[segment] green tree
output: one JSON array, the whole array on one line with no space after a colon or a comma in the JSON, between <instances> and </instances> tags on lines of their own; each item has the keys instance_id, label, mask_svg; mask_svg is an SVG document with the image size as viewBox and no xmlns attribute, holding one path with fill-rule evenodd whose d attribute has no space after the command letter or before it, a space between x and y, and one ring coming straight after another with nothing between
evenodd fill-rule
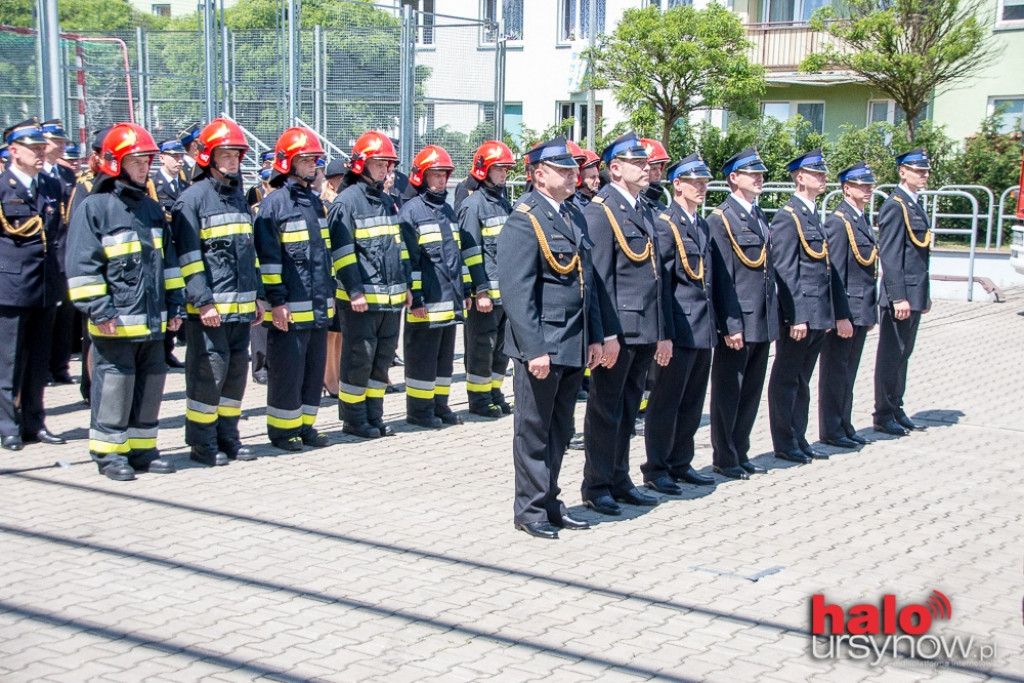
<instances>
[{"instance_id":1,"label":"green tree","mask_svg":"<svg viewBox=\"0 0 1024 683\"><path fill-rule=\"evenodd\" d=\"M125 0L59 0L58 9L61 30L66 32L87 31L108 31L120 29L130 29L140 26L147 28L160 28L166 23L165 19L137 11ZM5 0L0 7L0 24L9 26L29 28L35 26L35 9L37 0Z\"/></svg>"},{"instance_id":2,"label":"green tree","mask_svg":"<svg viewBox=\"0 0 1024 683\"><path fill-rule=\"evenodd\" d=\"M917 126L915 120L931 98L976 73L995 57L988 28L979 17L987 17L990 9L986 0L844 0L839 11L832 5L816 11L811 26L818 30L826 30L839 41L820 52L809 55L801 65L801 71L814 72L837 68L849 70L857 74L869 84L887 93L905 111L909 139L914 142Z\"/></svg>"},{"instance_id":3,"label":"green tree","mask_svg":"<svg viewBox=\"0 0 1024 683\"><path fill-rule=\"evenodd\" d=\"M745 38L745 30L738 16L719 4L713 3L703 10L680 6L662 12L655 6L639 9L628 9L612 34L602 37L598 46L588 55L593 66L587 87L611 87L618 102L630 113L634 123L642 132L651 131L660 122L662 143L668 145L673 125L698 108L727 108L741 114L755 115L759 95L765 90L764 68L746 58L750 44Z\"/></svg>"}]
</instances>

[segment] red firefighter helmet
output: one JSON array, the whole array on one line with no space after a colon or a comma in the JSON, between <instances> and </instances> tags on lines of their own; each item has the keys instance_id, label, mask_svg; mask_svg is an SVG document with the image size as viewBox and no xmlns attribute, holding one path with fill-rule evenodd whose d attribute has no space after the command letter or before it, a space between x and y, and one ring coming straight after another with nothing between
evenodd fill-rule
<instances>
[{"instance_id":1,"label":"red firefighter helmet","mask_svg":"<svg viewBox=\"0 0 1024 683\"><path fill-rule=\"evenodd\" d=\"M376 131L369 131L360 136L353 147L351 158L351 171L357 175L363 173L366 159L377 158L397 162L398 156L393 144L388 136Z\"/></svg>"},{"instance_id":2,"label":"red firefighter helmet","mask_svg":"<svg viewBox=\"0 0 1024 683\"><path fill-rule=\"evenodd\" d=\"M195 158L196 163L203 168L208 167L212 159L213 151L218 148L242 150L243 154L250 148L242 130L235 122L222 118L217 118L205 127L198 136L197 143L199 151Z\"/></svg>"},{"instance_id":3,"label":"red firefighter helmet","mask_svg":"<svg viewBox=\"0 0 1024 683\"><path fill-rule=\"evenodd\" d=\"M293 160L298 156L324 156L325 152L314 132L302 127L291 127L282 133L275 146L275 154L272 168L279 173L286 175L291 172Z\"/></svg>"},{"instance_id":4,"label":"red firefighter helmet","mask_svg":"<svg viewBox=\"0 0 1024 683\"><path fill-rule=\"evenodd\" d=\"M586 157L583 149L576 143L570 140L566 140L566 148L576 162L578 167L582 168L584 162Z\"/></svg>"},{"instance_id":5,"label":"red firefighter helmet","mask_svg":"<svg viewBox=\"0 0 1024 683\"><path fill-rule=\"evenodd\" d=\"M596 153L588 149L583 149L583 161L579 163L580 171L577 182L577 187L582 187L583 177L582 170L590 167L595 166L599 169L601 165L601 159Z\"/></svg>"},{"instance_id":6,"label":"red firefighter helmet","mask_svg":"<svg viewBox=\"0 0 1024 683\"><path fill-rule=\"evenodd\" d=\"M471 172L472 177L480 181L486 180L491 167L496 166L512 167L515 162L511 151L502 141L490 140L482 144L476 151Z\"/></svg>"},{"instance_id":7,"label":"red firefighter helmet","mask_svg":"<svg viewBox=\"0 0 1024 683\"><path fill-rule=\"evenodd\" d=\"M151 157L159 153L159 149L150 133L144 127L131 123L119 123L110 128L103 141L100 153L99 170L107 175L114 177L120 176L123 158L132 155L147 155Z\"/></svg>"},{"instance_id":8,"label":"red firefighter helmet","mask_svg":"<svg viewBox=\"0 0 1024 683\"><path fill-rule=\"evenodd\" d=\"M433 169L446 171L450 174L455 168L449 153L440 146L432 145L427 145L414 157L410 171L409 182L415 187L420 187L423 183L425 172Z\"/></svg>"},{"instance_id":9,"label":"red firefighter helmet","mask_svg":"<svg viewBox=\"0 0 1024 683\"><path fill-rule=\"evenodd\" d=\"M656 140L647 138L640 138L641 144L647 152L649 164L654 164L667 162L671 159L662 143Z\"/></svg>"}]
</instances>

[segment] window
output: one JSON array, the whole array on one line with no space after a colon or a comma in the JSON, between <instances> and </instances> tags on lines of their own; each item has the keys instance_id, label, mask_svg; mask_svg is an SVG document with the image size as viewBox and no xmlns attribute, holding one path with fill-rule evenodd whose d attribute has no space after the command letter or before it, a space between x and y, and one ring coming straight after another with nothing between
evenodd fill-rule
<instances>
[{"instance_id":1,"label":"window","mask_svg":"<svg viewBox=\"0 0 1024 683\"><path fill-rule=\"evenodd\" d=\"M880 122L887 122L891 124L902 124L906 119L904 111L892 100L871 100L868 104L868 124ZM920 123L928 118L928 105L918 115L915 123Z\"/></svg>"},{"instance_id":2,"label":"window","mask_svg":"<svg viewBox=\"0 0 1024 683\"><path fill-rule=\"evenodd\" d=\"M989 107L989 115L994 114L1001 109L1000 122L998 132L1004 134L1019 132L1022 130L1022 117L1024 117L1024 96L1020 97L990 98Z\"/></svg>"},{"instance_id":3,"label":"window","mask_svg":"<svg viewBox=\"0 0 1024 683\"><path fill-rule=\"evenodd\" d=\"M832 4L831 0L767 0L763 7L762 14L762 21L770 23L807 23L815 11L820 8Z\"/></svg>"},{"instance_id":4,"label":"window","mask_svg":"<svg viewBox=\"0 0 1024 683\"><path fill-rule=\"evenodd\" d=\"M482 0L482 19L503 25L503 36L505 40L518 41L523 40L523 6L524 0ZM496 31L492 29L484 29L483 43L494 43L496 38Z\"/></svg>"},{"instance_id":5,"label":"window","mask_svg":"<svg viewBox=\"0 0 1024 683\"><path fill-rule=\"evenodd\" d=\"M516 140L521 140L523 124L523 107L521 103L515 104L505 103L503 123L505 132Z\"/></svg>"},{"instance_id":6,"label":"window","mask_svg":"<svg viewBox=\"0 0 1024 683\"><path fill-rule=\"evenodd\" d=\"M824 134L824 118L825 102L763 102L762 107L763 115L784 122L798 115L810 123L812 130L820 134Z\"/></svg>"},{"instance_id":7,"label":"window","mask_svg":"<svg viewBox=\"0 0 1024 683\"><path fill-rule=\"evenodd\" d=\"M418 15L417 42L422 45L434 45L435 7L435 0L420 0L420 12Z\"/></svg>"},{"instance_id":8,"label":"window","mask_svg":"<svg viewBox=\"0 0 1024 683\"><path fill-rule=\"evenodd\" d=\"M574 123L573 127L570 131L568 137L574 140L582 140L586 137L588 121L588 108L586 102L562 102L558 103L558 124L570 118L574 119ZM599 103L595 103L596 122L595 127L598 127L603 117L603 106Z\"/></svg>"},{"instance_id":9,"label":"window","mask_svg":"<svg viewBox=\"0 0 1024 683\"><path fill-rule=\"evenodd\" d=\"M171 4L152 4L151 6L152 12L155 16L164 17L171 17Z\"/></svg>"},{"instance_id":10,"label":"window","mask_svg":"<svg viewBox=\"0 0 1024 683\"><path fill-rule=\"evenodd\" d=\"M596 30L598 34L603 34L605 26L605 0L560 0L559 34L558 38L560 42L589 39L590 14L591 8L596 5Z\"/></svg>"},{"instance_id":11,"label":"window","mask_svg":"<svg viewBox=\"0 0 1024 683\"><path fill-rule=\"evenodd\" d=\"M1018 22L1024 22L1024 0L999 0L998 19L997 23Z\"/></svg>"}]
</instances>

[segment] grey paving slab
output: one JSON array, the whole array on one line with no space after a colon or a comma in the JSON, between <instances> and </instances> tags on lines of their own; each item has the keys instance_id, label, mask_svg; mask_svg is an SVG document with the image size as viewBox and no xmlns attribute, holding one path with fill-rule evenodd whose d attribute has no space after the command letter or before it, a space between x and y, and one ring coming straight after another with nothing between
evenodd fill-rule
<instances>
[{"instance_id":1,"label":"grey paving slab","mask_svg":"<svg viewBox=\"0 0 1024 683\"><path fill-rule=\"evenodd\" d=\"M749 480L687 490L650 510L628 508L622 519L605 519L579 506L582 452L568 452L561 479L566 503L596 526L550 544L512 529L511 419L489 421L470 416L465 425L427 433L404 426L404 394L386 396L386 419L397 421L397 437L365 443L341 434L336 402L324 399L318 423L334 442L323 450L283 455L265 442L265 387L249 386L243 408L242 437L264 457L211 470L192 464L183 445L183 374L168 375L159 445L181 468L177 475L143 475L129 484L107 481L89 463L84 440L89 416L74 387L48 388L49 428L75 437L66 447L30 445L22 452L0 454L0 680L437 681L961 681L1024 680L1024 630L1021 626L1024 465L1024 375L1017 360L1024 331L1020 289L1003 305L939 302L922 323L906 395L910 414L931 428L902 439L882 438L857 453L839 452L828 460L801 467L771 459L765 403L754 431L752 451L769 472ZM884 658L877 665L847 657L815 658L809 637L811 596L820 593L844 608L894 593L901 604L922 603L935 589L950 597L954 614L934 623L928 635L969 638L996 649L986 661L970 658L936 666L925 659ZM869 436L875 333L870 333L858 380L854 420ZM709 473L711 454L707 424L698 431L696 468ZM464 412L466 399L460 357L451 401ZM631 463L638 482L644 442L634 439Z\"/></svg>"}]
</instances>

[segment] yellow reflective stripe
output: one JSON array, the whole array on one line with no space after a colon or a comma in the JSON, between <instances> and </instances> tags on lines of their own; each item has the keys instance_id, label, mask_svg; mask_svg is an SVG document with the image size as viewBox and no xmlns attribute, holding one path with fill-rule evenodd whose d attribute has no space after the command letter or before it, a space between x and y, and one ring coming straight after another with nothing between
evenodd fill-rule
<instances>
[{"instance_id":1,"label":"yellow reflective stripe","mask_svg":"<svg viewBox=\"0 0 1024 683\"><path fill-rule=\"evenodd\" d=\"M399 234L399 227L395 224L375 227L365 228L357 228L354 232L354 239L365 239L388 235L395 235Z\"/></svg>"},{"instance_id":2,"label":"yellow reflective stripe","mask_svg":"<svg viewBox=\"0 0 1024 683\"><path fill-rule=\"evenodd\" d=\"M97 284L85 285L69 289L69 298L73 301L92 297L105 295L108 290L106 282Z\"/></svg>"},{"instance_id":3,"label":"yellow reflective stripe","mask_svg":"<svg viewBox=\"0 0 1024 683\"><path fill-rule=\"evenodd\" d=\"M466 283L470 283L472 282L472 278L470 274L468 273L464 273L462 277L463 282Z\"/></svg>"},{"instance_id":4,"label":"yellow reflective stripe","mask_svg":"<svg viewBox=\"0 0 1024 683\"><path fill-rule=\"evenodd\" d=\"M235 223L200 229L200 238L204 240L223 237L238 234L251 234L252 230L251 225L244 223Z\"/></svg>"},{"instance_id":5,"label":"yellow reflective stripe","mask_svg":"<svg viewBox=\"0 0 1024 683\"><path fill-rule=\"evenodd\" d=\"M204 264L202 260L199 260L181 267L180 269L183 276L187 277L196 273L204 270Z\"/></svg>"},{"instance_id":6,"label":"yellow reflective stripe","mask_svg":"<svg viewBox=\"0 0 1024 683\"><path fill-rule=\"evenodd\" d=\"M438 384L435 388L435 395L446 396L450 394L450 386L446 385L442 385Z\"/></svg>"},{"instance_id":7,"label":"yellow reflective stripe","mask_svg":"<svg viewBox=\"0 0 1024 683\"><path fill-rule=\"evenodd\" d=\"M357 395L341 391L339 394L339 399L343 402L352 404L365 402L366 395Z\"/></svg>"},{"instance_id":8,"label":"yellow reflective stripe","mask_svg":"<svg viewBox=\"0 0 1024 683\"><path fill-rule=\"evenodd\" d=\"M349 266L357 262L357 256L353 253L342 257L336 261L334 263L336 270Z\"/></svg>"},{"instance_id":9,"label":"yellow reflective stripe","mask_svg":"<svg viewBox=\"0 0 1024 683\"><path fill-rule=\"evenodd\" d=\"M492 386L491 382L483 383L472 383L467 381L466 385L467 391L475 392L480 393L486 392L490 392Z\"/></svg>"},{"instance_id":10,"label":"yellow reflective stripe","mask_svg":"<svg viewBox=\"0 0 1024 683\"><path fill-rule=\"evenodd\" d=\"M300 419L303 425L306 425L310 426L314 424L316 420L317 415L313 414L312 415L303 413Z\"/></svg>"},{"instance_id":11,"label":"yellow reflective stripe","mask_svg":"<svg viewBox=\"0 0 1024 683\"><path fill-rule=\"evenodd\" d=\"M406 391L408 397L422 399L432 399L435 394L434 390L429 390L419 389L412 387L407 384Z\"/></svg>"},{"instance_id":12,"label":"yellow reflective stripe","mask_svg":"<svg viewBox=\"0 0 1024 683\"><path fill-rule=\"evenodd\" d=\"M131 451L132 450L147 450L156 448L157 440L156 438L129 437L127 443Z\"/></svg>"},{"instance_id":13,"label":"yellow reflective stripe","mask_svg":"<svg viewBox=\"0 0 1024 683\"><path fill-rule=\"evenodd\" d=\"M292 429L301 427L303 421L301 416L294 418L282 418L273 416L269 414L267 416L267 422L268 426L283 429Z\"/></svg>"},{"instance_id":14,"label":"yellow reflective stripe","mask_svg":"<svg viewBox=\"0 0 1024 683\"><path fill-rule=\"evenodd\" d=\"M165 279L165 289L169 290L174 289L184 288L186 286L183 277L172 277L174 278Z\"/></svg>"},{"instance_id":15,"label":"yellow reflective stripe","mask_svg":"<svg viewBox=\"0 0 1024 683\"><path fill-rule=\"evenodd\" d=\"M205 413L188 408L186 408L186 419L193 422L201 424L210 424L217 421L217 413Z\"/></svg>"},{"instance_id":16,"label":"yellow reflective stripe","mask_svg":"<svg viewBox=\"0 0 1024 683\"><path fill-rule=\"evenodd\" d=\"M400 253L400 258L404 260L408 260L409 259L409 255L407 249L403 248Z\"/></svg>"},{"instance_id":17,"label":"yellow reflective stripe","mask_svg":"<svg viewBox=\"0 0 1024 683\"><path fill-rule=\"evenodd\" d=\"M335 298L342 301L349 301L350 297L346 291L340 288L336 288L335 294Z\"/></svg>"},{"instance_id":18,"label":"yellow reflective stripe","mask_svg":"<svg viewBox=\"0 0 1024 683\"><path fill-rule=\"evenodd\" d=\"M281 243L291 243L305 241L309 241L309 234L307 230L285 232L281 234Z\"/></svg>"},{"instance_id":19,"label":"yellow reflective stripe","mask_svg":"<svg viewBox=\"0 0 1024 683\"><path fill-rule=\"evenodd\" d=\"M418 241L419 244L424 244L443 241L443 236L438 232L424 234L419 236Z\"/></svg>"},{"instance_id":20,"label":"yellow reflective stripe","mask_svg":"<svg viewBox=\"0 0 1024 683\"><path fill-rule=\"evenodd\" d=\"M415 291L418 290L422 289L422 281L418 279L417 279L412 282L412 284L411 289Z\"/></svg>"},{"instance_id":21,"label":"yellow reflective stripe","mask_svg":"<svg viewBox=\"0 0 1024 683\"><path fill-rule=\"evenodd\" d=\"M256 310L256 302L245 302L241 303L233 302L228 303L213 303L217 312L223 315L237 313L254 313ZM192 314L199 314L201 310L189 302L186 306L187 313Z\"/></svg>"},{"instance_id":22,"label":"yellow reflective stripe","mask_svg":"<svg viewBox=\"0 0 1024 683\"><path fill-rule=\"evenodd\" d=\"M237 417L241 415L241 409L237 407L225 406L218 406L217 412L217 416L222 417Z\"/></svg>"},{"instance_id":23,"label":"yellow reflective stripe","mask_svg":"<svg viewBox=\"0 0 1024 683\"><path fill-rule=\"evenodd\" d=\"M261 273L261 277L263 284L283 284L282 274L275 274Z\"/></svg>"},{"instance_id":24,"label":"yellow reflective stripe","mask_svg":"<svg viewBox=\"0 0 1024 683\"><path fill-rule=\"evenodd\" d=\"M496 389L500 389L502 387L503 383L503 379L493 379L491 382L491 387Z\"/></svg>"},{"instance_id":25,"label":"yellow reflective stripe","mask_svg":"<svg viewBox=\"0 0 1024 683\"><path fill-rule=\"evenodd\" d=\"M500 290L496 289L489 289L488 292L489 297L493 299L500 299Z\"/></svg>"},{"instance_id":26,"label":"yellow reflective stripe","mask_svg":"<svg viewBox=\"0 0 1024 683\"><path fill-rule=\"evenodd\" d=\"M123 443L113 443L90 439L89 442L89 450L93 452L101 454L120 453L129 453L131 448L127 441Z\"/></svg>"},{"instance_id":27,"label":"yellow reflective stripe","mask_svg":"<svg viewBox=\"0 0 1024 683\"><path fill-rule=\"evenodd\" d=\"M110 246L104 247L104 252L107 257L111 258L128 254L133 253L141 252L141 242L137 240L127 242Z\"/></svg>"},{"instance_id":28,"label":"yellow reflective stripe","mask_svg":"<svg viewBox=\"0 0 1024 683\"><path fill-rule=\"evenodd\" d=\"M426 319L413 316L411 312L407 313L407 322L412 323L443 322L455 319L455 311L442 311L434 312L428 311Z\"/></svg>"},{"instance_id":29,"label":"yellow reflective stripe","mask_svg":"<svg viewBox=\"0 0 1024 683\"><path fill-rule=\"evenodd\" d=\"M486 237L493 237L499 235L501 231L503 226L496 226L494 227L485 227L481 229L481 236Z\"/></svg>"},{"instance_id":30,"label":"yellow reflective stripe","mask_svg":"<svg viewBox=\"0 0 1024 683\"><path fill-rule=\"evenodd\" d=\"M298 323L299 322L310 322L314 320L315 316L314 311L306 311L294 312L294 310L291 314L292 318L292 322Z\"/></svg>"},{"instance_id":31,"label":"yellow reflective stripe","mask_svg":"<svg viewBox=\"0 0 1024 683\"><path fill-rule=\"evenodd\" d=\"M96 336L109 338L116 337L144 336L151 334L149 327L144 324L123 326L117 326L114 335L103 334L95 324L90 321L88 324L88 332ZM166 332L166 322L161 322L161 332Z\"/></svg>"},{"instance_id":32,"label":"yellow reflective stripe","mask_svg":"<svg viewBox=\"0 0 1024 683\"><path fill-rule=\"evenodd\" d=\"M368 293L364 294L368 303L381 304L399 304L404 303L406 295L403 293L391 295L386 294Z\"/></svg>"},{"instance_id":33,"label":"yellow reflective stripe","mask_svg":"<svg viewBox=\"0 0 1024 683\"><path fill-rule=\"evenodd\" d=\"M465 264L468 266L474 266L483 263L483 256L478 254L465 259Z\"/></svg>"},{"instance_id":34,"label":"yellow reflective stripe","mask_svg":"<svg viewBox=\"0 0 1024 683\"><path fill-rule=\"evenodd\" d=\"M320 230L320 234L323 239L329 239L330 233L329 229L327 228L323 228Z\"/></svg>"},{"instance_id":35,"label":"yellow reflective stripe","mask_svg":"<svg viewBox=\"0 0 1024 683\"><path fill-rule=\"evenodd\" d=\"M162 237L153 237L153 243L154 249L163 249L163 241Z\"/></svg>"},{"instance_id":36,"label":"yellow reflective stripe","mask_svg":"<svg viewBox=\"0 0 1024 683\"><path fill-rule=\"evenodd\" d=\"M384 398L386 391L386 386L382 388L367 387L365 396L368 398Z\"/></svg>"}]
</instances>

